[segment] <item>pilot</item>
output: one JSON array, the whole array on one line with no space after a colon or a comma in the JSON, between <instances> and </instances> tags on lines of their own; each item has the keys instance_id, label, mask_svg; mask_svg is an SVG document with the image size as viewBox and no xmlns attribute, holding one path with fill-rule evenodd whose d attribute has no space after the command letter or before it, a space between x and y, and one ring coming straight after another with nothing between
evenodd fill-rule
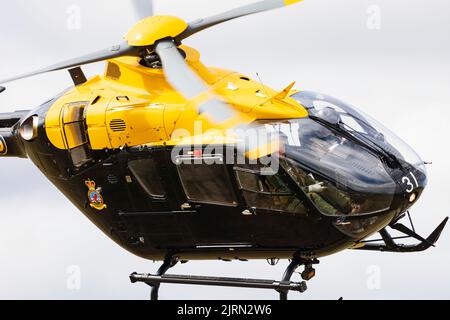
<instances>
[{"instance_id":1,"label":"pilot","mask_svg":"<svg viewBox=\"0 0 450 320\"><path fill-rule=\"evenodd\" d=\"M331 124L336 125L337 125L342 122L341 118L338 112L334 109L330 107L326 107L322 109L321 109L315 113L315 116Z\"/></svg>"},{"instance_id":2,"label":"pilot","mask_svg":"<svg viewBox=\"0 0 450 320\"><path fill-rule=\"evenodd\" d=\"M312 174L308 174L297 166L290 165L284 159L281 163L283 167L287 172L310 198L313 201L320 211L328 215L343 215L350 214L354 209L351 199L346 194L335 187L332 184L318 181Z\"/></svg>"},{"instance_id":3,"label":"pilot","mask_svg":"<svg viewBox=\"0 0 450 320\"><path fill-rule=\"evenodd\" d=\"M330 129L321 123L310 121L312 122L303 124L300 130L300 139L302 148L317 160L324 158L337 147L342 144L345 140L341 137L337 135ZM338 112L328 106L318 111L313 111L312 115L323 120L332 125L336 125L341 122L341 118Z\"/></svg>"},{"instance_id":4,"label":"pilot","mask_svg":"<svg viewBox=\"0 0 450 320\"><path fill-rule=\"evenodd\" d=\"M312 174L308 174L298 167L288 164L286 160L282 160L281 164L288 173L312 200L321 212L330 215L338 215L349 214L355 210L352 204L351 198L330 183L327 183L316 180ZM331 130L313 122L307 130L308 134L303 136L301 145L302 149L310 149L308 150L302 150L309 153L308 157L317 157L318 162L329 154L335 152L335 148L344 142L344 140L335 135ZM320 117L329 122L337 124L342 120L339 115L333 108L324 108L318 112L316 116ZM280 155L285 157L289 141L288 137L282 132L279 133L280 151Z\"/></svg>"}]
</instances>

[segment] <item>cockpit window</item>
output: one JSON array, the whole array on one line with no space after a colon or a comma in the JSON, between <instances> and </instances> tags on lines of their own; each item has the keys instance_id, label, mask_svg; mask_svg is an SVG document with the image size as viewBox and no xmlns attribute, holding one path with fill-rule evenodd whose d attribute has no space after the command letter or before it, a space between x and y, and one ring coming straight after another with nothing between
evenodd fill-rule
<instances>
[{"instance_id":1,"label":"cockpit window","mask_svg":"<svg viewBox=\"0 0 450 320\"><path fill-rule=\"evenodd\" d=\"M356 108L337 99L323 94L306 91L301 91L291 96L300 103L307 109L311 116L314 116L334 125L338 124L359 139L380 148L384 151L394 156L399 160L405 162L426 175L426 169L423 161L412 148L396 135L380 123Z\"/></svg>"},{"instance_id":2,"label":"cockpit window","mask_svg":"<svg viewBox=\"0 0 450 320\"><path fill-rule=\"evenodd\" d=\"M261 175L262 169L257 165L242 165L235 168L236 177L240 188L246 201L248 206L253 208L278 212L285 212L295 214L306 214L306 209L302 201L289 186L285 179L280 174L268 175Z\"/></svg>"},{"instance_id":3,"label":"cockpit window","mask_svg":"<svg viewBox=\"0 0 450 320\"><path fill-rule=\"evenodd\" d=\"M373 214L389 210L393 199L393 194L367 194L360 192L356 192L338 183L330 181L318 174L314 174L301 167L298 163L284 159L285 160L281 160L281 165L290 176L307 195L318 209L325 215L334 216L342 216L368 214Z\"/></svg>"},{"instance_id":4,"label":"cockpit window","mask_svg":"<svg viewBox=\"0 0 450 320\"><path fill-rule=\"evenodd\" d=\"M333 216L358 215L373 214L390 210L396 191L396 184L380 159L365 148L352 140L338 134L320 123L307 118L275 123L265 123L267 131L279 135L281 142L283 156L281 160L282 167L323 214Z\"/></svg>"}]
</instances>

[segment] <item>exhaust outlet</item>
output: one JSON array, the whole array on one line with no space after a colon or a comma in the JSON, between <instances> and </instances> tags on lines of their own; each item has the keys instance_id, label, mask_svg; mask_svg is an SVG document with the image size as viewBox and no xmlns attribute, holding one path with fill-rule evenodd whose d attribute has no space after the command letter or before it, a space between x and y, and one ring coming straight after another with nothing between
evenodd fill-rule
<instances>
[{"instance_id":1,"label":"exhaust outlet","mask_svg":"<svg viewBox=\"0 0 450 320\"><path fill-rule=\"evenodd\" d=\"M22 143L21 139L15 134L17 131L11 128L5 129L7 128L0 128L0 157L10 157L27 158L27 156Z\"/></svg>"},{"instance_id":2,"label":"exhaust outlet","mask_svg":"<svg viewBox=\"0 0 450 320\"><path fill-rule=\"evenodd\" d=\"M0 114L0 157L12 157L27 158L27 156L23 145L22 140L19 135L18 129L18 125L23 116L25 116L29 111L20 111L18 112L10 113L6 113Z\"/></svg>"}]
</instances>

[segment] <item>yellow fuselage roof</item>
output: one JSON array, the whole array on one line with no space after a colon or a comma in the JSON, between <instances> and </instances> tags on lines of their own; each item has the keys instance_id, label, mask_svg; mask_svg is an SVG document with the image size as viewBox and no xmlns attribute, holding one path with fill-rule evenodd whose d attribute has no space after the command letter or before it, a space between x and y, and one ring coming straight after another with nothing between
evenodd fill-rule
<instances>
[{"instance_id":1,"label":"yellow fuselage roof","mask_svg":"<svg viewBox=\"0 0 450 320\"><path fill-rule=\"evenodd\" d=\"M201 95L193 100L188 101L169 85L161 69L152 69L140 65L137 57L122 57L108 61L104 76L97 76L69 91L55 102L46 116L46 131L51 143L59 149L73 149L81 143L74 135L78 134L76 130L71 130L66 116L76 112L71 109L83 105L84 118L90 145L93 150L113 149L143 145L160 144L174 145L181 140L204 134L212 129L217 131L212 139L210 133L207 138L216 141L230 142L225 133L228 129L248 124L256 120L269 119L289 119L306 117L308 113L301 105L287 95L274 90L235 72L214 68L207 68L200 61L200 54L195 50L186 46L180 46L187 54L186 60L189 66L211 87L211 91ZM197 106L208 99L211 94L215 94L231 105L237 112L237 116L228 122L216 125L198 113Z\"/></svg>"}]
</instances>

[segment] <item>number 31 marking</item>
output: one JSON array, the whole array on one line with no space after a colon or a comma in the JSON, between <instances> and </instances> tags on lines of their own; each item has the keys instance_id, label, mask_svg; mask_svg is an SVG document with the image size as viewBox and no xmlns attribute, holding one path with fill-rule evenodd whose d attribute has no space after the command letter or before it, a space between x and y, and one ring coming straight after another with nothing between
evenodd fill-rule
<instances>
[{"instance_id":1,"label":"number 31 marking","mask_svg":"<svg viewBox=\"0 0 450 320\"><path fill-rule=\"evenodd\" d=\"M406 176L402 178L402 183L406 185L407 187L406 192L411 193L412 193L415 188L419 187L419 185L417 179L413 173L411 172L410 171L410 175L413 179L413 181L408 177L410 176ZM414 184L415 182L415 186Z\"/></svg>"}]
</instances>

